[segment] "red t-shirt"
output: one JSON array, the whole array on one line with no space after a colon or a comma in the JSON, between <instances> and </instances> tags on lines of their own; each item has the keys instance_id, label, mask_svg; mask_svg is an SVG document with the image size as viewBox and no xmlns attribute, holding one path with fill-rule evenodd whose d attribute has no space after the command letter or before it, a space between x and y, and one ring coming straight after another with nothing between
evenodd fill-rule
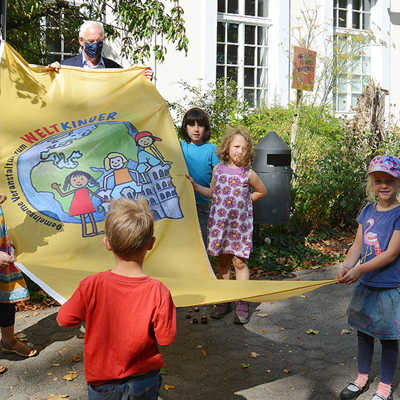
<instances>
[{"instance_id":1,"label":"red t-shirt","mask_svg":"<svg viewBox=\"0 0 400 400\"><path fill-rule=\"evenodd\" d=\"M94 385L99 385L111 380L120 379L134 375L143 374L163 367L164 361L156 343L163 345L171 344L176 335L176 311L169 290L160 282L147 276L136 278L127 277L107 271L92 275L84 279L72 296L60 309L57 318L59 325L64 326L78 326L82 321L86 321L86 329L84 343L84 369L87 382Z\"/></svg>"}]
</instances>

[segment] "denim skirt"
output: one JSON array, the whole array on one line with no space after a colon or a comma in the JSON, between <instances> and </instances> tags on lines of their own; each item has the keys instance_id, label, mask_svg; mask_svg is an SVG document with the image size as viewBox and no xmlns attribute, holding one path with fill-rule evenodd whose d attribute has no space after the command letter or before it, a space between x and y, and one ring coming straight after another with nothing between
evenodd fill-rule
<instances>
[{"instance_id":1,"label":"denim skirt","mask_svg":"<svg viewBox=\"0 0 400 400\"><path fill-rule=\"evenodd\" d=\"M347 312L349 325L358 330L378 339L389 340L400 339L400 288L377 288L364 285L358 281L356 286Z\"/></svg>"}]
</instances>

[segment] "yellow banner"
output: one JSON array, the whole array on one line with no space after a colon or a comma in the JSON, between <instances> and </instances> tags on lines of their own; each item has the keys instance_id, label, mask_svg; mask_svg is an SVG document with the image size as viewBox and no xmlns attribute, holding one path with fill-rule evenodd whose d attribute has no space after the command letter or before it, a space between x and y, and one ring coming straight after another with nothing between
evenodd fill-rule
<instances>
[{"instance_id":1,"label":"yellow banner","mask_svg":"<svg viewBox=\"0 0 400 400\"><path fill-rule=\"evenodd\" d=\"M140 194L146 197L154 214L156 243L145 262L145 272L165 283L171 291L177 306L213 303L238 299L253 301L269 301L297 295L334 282L216 281L202 242L196 214L192 187L185 177L186 167L167 105L152 83L144 77L144 68L137 67L121 70L86 70L64 66L59 73L49 72L46 67L29 65L6 43L2 42L0 49L1 58L0 73L1 144L0 149L0 191L9 197L3 207L10 235L16 247L16 258L23 271L61 303L70 297L81 279L90 274L112 268L113 256L103 248L104 222L109 199L123 196L134 199Z\"/></svg>"}]
</instances>

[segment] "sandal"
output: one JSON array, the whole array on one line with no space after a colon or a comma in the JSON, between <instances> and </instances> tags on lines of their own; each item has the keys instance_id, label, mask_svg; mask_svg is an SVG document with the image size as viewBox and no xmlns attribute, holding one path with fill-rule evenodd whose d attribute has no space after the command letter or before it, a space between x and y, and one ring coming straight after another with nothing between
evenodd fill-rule
<instances>
[{"instance_id":1,"label":"sandal","mask_svg":"<svg viewBox=\"0 0 400 400\"><path fill-rule=\"evenodd\" d=\"M32 357L37 355L37 350L29 346L28 346L21 342L17 340L14 346L15 347L7 347L2 340L0 343L0 346L1 350L5 353L14 353L20 356L25 357Z\"/></svg>"},{"instance_id":2,"label":"sandal","mask_svg":"<svg viewBox=\"0 0 400 400\"><path fill-rule=\"evenodd\" d=\"M6 372L7 371L7 367L6 367L2 365L0 365L0 375Z\"/></svg>"}]
</instances>

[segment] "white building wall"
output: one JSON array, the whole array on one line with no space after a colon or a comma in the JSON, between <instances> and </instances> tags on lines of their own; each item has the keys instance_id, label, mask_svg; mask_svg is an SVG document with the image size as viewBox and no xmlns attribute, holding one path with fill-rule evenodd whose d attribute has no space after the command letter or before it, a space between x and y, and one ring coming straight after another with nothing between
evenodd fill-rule
<instances>
[{"instance_id":1,"label":"white building wall","mask_svg":"<svg viewBox=\"0 0 400 400\"><path fill-rule=\"evenodd\" d=\"M284 0L278 1L274 0L270 0L269 5L269 18L271 18L272 24L269 30L268 44L269 48L268 57L268 105L287 105L289 100L290 92L290 77L291 73L290 66L290 49L291 45L290 38L291 23L290 18L290 8L291 0Z\"/></svg>"},{"instance_id":2,"label":"white building wall","mask_svg":"<svg viewBox=\"0 0 400 400\"><path fill-rule=\"evenodd\" d=\"M163 63L151 61L150 65L155 72L155 84L163 97L170 102L178 101L188 94L178 82L184 81L193 86L199 86L204 89L215 83L216 67L217 0L205 0L201 1L181 0L180 4L183 8L187 36L189 40L187 56L183 51L177 51L172 44L167 44L167 54ZM332 16L333 0L270 0L269 9L269 18L272 24L268 33L268 105L286 105L291 101L295 101L296 91L291 89L292 57L293 46L298 45L293 29L301 23L301 14L304 10L319 9L316 29L321 32L314 41L311 49L317 51L317 69L319 56L332 56L332 39L333 35ZM400 110L400 75L397 70L400 63L400 0L377 0L371 11L371 29L386 45L374 46L371 50L371 74L374 80L390 92L387 103L396 104Z\"/></svg>"},{"instance_id":3,"label":"white building wall","mask_svg":"<svg viewBox=\"0 0 400 400\"><path fill-rule=\"evenodd\" d=\"M184 18L186 22L186 33L189 40L188 51L187 55L182 51L176 50L173 45L168 45L165 60L162 64L153 60L152 67L155 72L155 85L165 99L170 102L180 100L185 94L178 81L184 81L193 86L200 86L203 88L207 88L209 84L215 82L216 54L217 0L198 1L188 0L181 0L180 4L184 10Z\"/></svg>"}]
</instances>

